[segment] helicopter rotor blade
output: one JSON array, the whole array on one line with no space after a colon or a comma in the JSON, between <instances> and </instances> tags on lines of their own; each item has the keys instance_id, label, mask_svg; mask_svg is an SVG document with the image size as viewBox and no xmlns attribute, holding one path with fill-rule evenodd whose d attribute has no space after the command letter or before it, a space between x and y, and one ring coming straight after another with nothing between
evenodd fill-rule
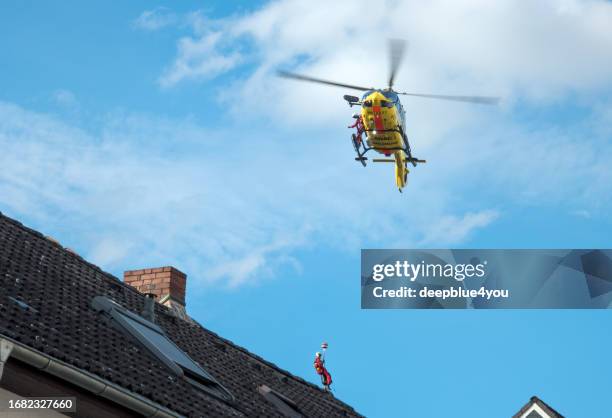
<instances>
[{"instance_id":1,"label":"helicopter rotor blade","mask_svg":"<svg viewBox=\"0 0 612 418\"><path fill-rule=\"evenodd\" d=\"M328 85L347 88L352 89L364 91L372 90L373 88L364 87L341 83L336 82L322 79L297 74L285 71L278 71L277 73L279 77L294 79L298 80L318 83Z\"/></svg>"},{"instance_id":2,"label":"helicopter rotor blade","mask_svg":"<svg viewBox=\"0 0 612 418\"><path fill-rule=\"evenodd\" d=\"M466 102L480 104L493 105L497 105L500 101L499 97L473 96L465 96L443 95L422 94L402 92L398 92L397 94L419 97L437 99L455 101Z\"/></svg>"},{"instance_id":3,"label":"helicopter rotor blade","mask_svg":"<svg viewBox=\"0 0 612 418\"><path fill-rule=\"evenodd\" d=\"M404 54L406 47L406 41L401 39L389 39L389 51L390 69L388 85L390 89L393 87L394 82L397 71L403 59Z\"/></svg>"}]
</instances>

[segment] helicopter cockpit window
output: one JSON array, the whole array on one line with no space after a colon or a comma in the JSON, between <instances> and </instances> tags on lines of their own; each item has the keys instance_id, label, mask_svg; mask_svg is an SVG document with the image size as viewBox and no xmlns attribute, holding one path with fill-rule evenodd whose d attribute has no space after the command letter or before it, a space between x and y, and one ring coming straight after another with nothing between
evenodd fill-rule
<instances>
[{"instance_id":1,"label":"helicopter cockpit window","mask_svg":"<svg viewBox=\"0 0 612 418\"><path fill-rule=\"evenodd\" d=\"M365 91L362 96L362 101L365 101L367 97L368 97L375 91L371 90L367 90L369 91Z\"/></svg>"},{"instance_id":2,"label":"helicopter cockpit window","mask_svg":"<svg viewBox=\"0 0 612 418\"><path fill-rule=\"evenodd\" d=\"M383 93L387 99L394 103L398 103L399 102L399 98L397 94L394 92L388 91Z\"/></svg>"},{"instance_id":3,"label":"helicopter cockpit window","mask_svg":"<svg viewBox=\"0 0 612 418\"><path fill-rule=\"evenodd\" d=\"M394 106L393 102L389 101L386 101L382 100L381 102L381 106L383 107L392 108Z\"/></svg>"},{"instance_id":4,"label":"helicopter cockpit window","mask_svg":"<svg viewBox=\"0 0 612 418\"><path fill-rule=\"evenodd\" d=\"M368 101L363 102L363 106L366 107L372 107L372 101L370 100L366 100Z\"/></svg>"}]
</instances>

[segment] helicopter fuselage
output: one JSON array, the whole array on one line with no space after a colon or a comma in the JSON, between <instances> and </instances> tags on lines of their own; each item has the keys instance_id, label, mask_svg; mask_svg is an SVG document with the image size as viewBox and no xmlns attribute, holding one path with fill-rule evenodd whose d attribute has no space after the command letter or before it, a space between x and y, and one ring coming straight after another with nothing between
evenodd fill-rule
<instances>
[{"instance_id":1,"label":"helicopter fuselage","mask_svg":"<svg viewBox=\"0 0 612 418\"><path fill-rule=\"evenodd\" d=\"M361 98L346 94L344 98L350 106L361 106L361 117L363 129L357 120L351 128L356 127L358 131L351 136L353 147L357 154L355 160L360 162L365 168L368 158L364 155L371 150L374 150L390 158L374 158L372 162L395 163L396 183L400 192L406 184L408 171L408 164L415 166L426 161L413 157L406 133L405 112L398 95L484 104L495 104L499 102L499 98L495 97L428 94L405 92L398 92L393 89L396 76L405 50L406 42L400 39L390 39L389 44L389 75L387 88L381 89L372 88L303 75L285 71L278 71L279 76L293 79L365 92ZM366 141L361 140L363 131L366 135Z\"/></svg>"},{"instance_id":2,"label":"helicopter fuselage","mask_svg":"<svg viewBox=\"0 0 612 418\"><path fill-rule=\"evenodd\" d=\"M370 90L363 95L361 103L362 104L361 115L367 137L368 146L383 154L388 155L404 148L404 143L403 134L405 131L405 112L396 92L385 90Z\"/></svg>"}]
</instances>

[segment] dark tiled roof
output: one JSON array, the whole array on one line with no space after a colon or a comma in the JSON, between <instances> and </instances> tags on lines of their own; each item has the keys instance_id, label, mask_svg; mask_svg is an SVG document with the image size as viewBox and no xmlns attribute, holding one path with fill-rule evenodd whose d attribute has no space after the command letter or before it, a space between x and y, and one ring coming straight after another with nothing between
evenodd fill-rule
<instances>
[{"instance_id":1,"label":"dark tiled roof","mask_svg":"<svg viewBox=\"0 0 612 418\"><path fill-rule=\"evenodd\" d=\"M536 396L532 396L528 402L521 408L521 410L514 415L513 418L519 418L532 407L532 405L536 404L545 412L552 418L563 418L565 417L550 406Z\"/></svg>"},{"instance_id":2,"label":"dark tiled roof","mask_svg":"<svg viewBox=\"0 0 612 418\"><path fill-rule=\"evenodd\" d=\"M123 333L108 325L91 307L91 300L97 295L105 295L135 313L142 311L144 296L118 279L86 261L74 253L63 248L56 242L24 226L0 213L0 334L112 382L186 416L280 416L278 410L261 395L257 388L266 385L292 400L306 417L329 417L360 416L352 408L310 383L283 370L197 324L176 318L162 305L156 304L156 322L178 346L217 378L237 398L233 406L216 399L169 373L158 360Z\"/></svg>"}]
</instances>

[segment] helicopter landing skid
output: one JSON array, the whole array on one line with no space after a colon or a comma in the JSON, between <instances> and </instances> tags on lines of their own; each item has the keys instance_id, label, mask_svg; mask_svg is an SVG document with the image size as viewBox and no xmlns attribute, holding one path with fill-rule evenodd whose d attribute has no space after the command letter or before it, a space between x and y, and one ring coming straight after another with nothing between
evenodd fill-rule
<instances>
[{"instance_id":1,"label":"helicopter landing skid","mask_svg":"<svg viewBox=\"0 0 612 418\"><path fill-rule=\"evenodd\" d=\"M369 159L366 157L355 157L355 160L361 162L361 164L365 167L367 166L366 161Z\"/></svg>"},{"instance_id":2,"label":"helicopter landing skid","mask_svg":"<svg viewBox=\"0 0 612 418\"><path fill-rule=\"evenodd\" d=\"M412 156L411 149L406 135L401 127L398 127L398 129L392 130L401 134L404 147L390 148L383 150L386 152L403 151L406 157L405 160L407 163L411 163L415 168L418 163L426 163L426 160L419 159ZM363 140L359 141L356 135L352 134L351 138L353 146L357 155L355 160L360 162L365 168L368 159L365 154L374 148L366 146ZM395 160L388 160L374 159L373 162L395 162Z\"/></svg>"},{"instance_id":3,"label":"helicopter landing skid","mask_svg":"<svg viewBox=\"0 0 612 418\"><path fill-rule=\"evenodd\" d=\"M365 167L366 167L366 163L367 159L368 158L363 155L368 151L365 149L365 145L363 145L363 141L358 139L356 134L352 134L351 138L354 149L358 156L354 159L357 161L361 162L361 164ZM363 147L364 151L362 152L360 151Z\"/></svg>"}]
</instances>

